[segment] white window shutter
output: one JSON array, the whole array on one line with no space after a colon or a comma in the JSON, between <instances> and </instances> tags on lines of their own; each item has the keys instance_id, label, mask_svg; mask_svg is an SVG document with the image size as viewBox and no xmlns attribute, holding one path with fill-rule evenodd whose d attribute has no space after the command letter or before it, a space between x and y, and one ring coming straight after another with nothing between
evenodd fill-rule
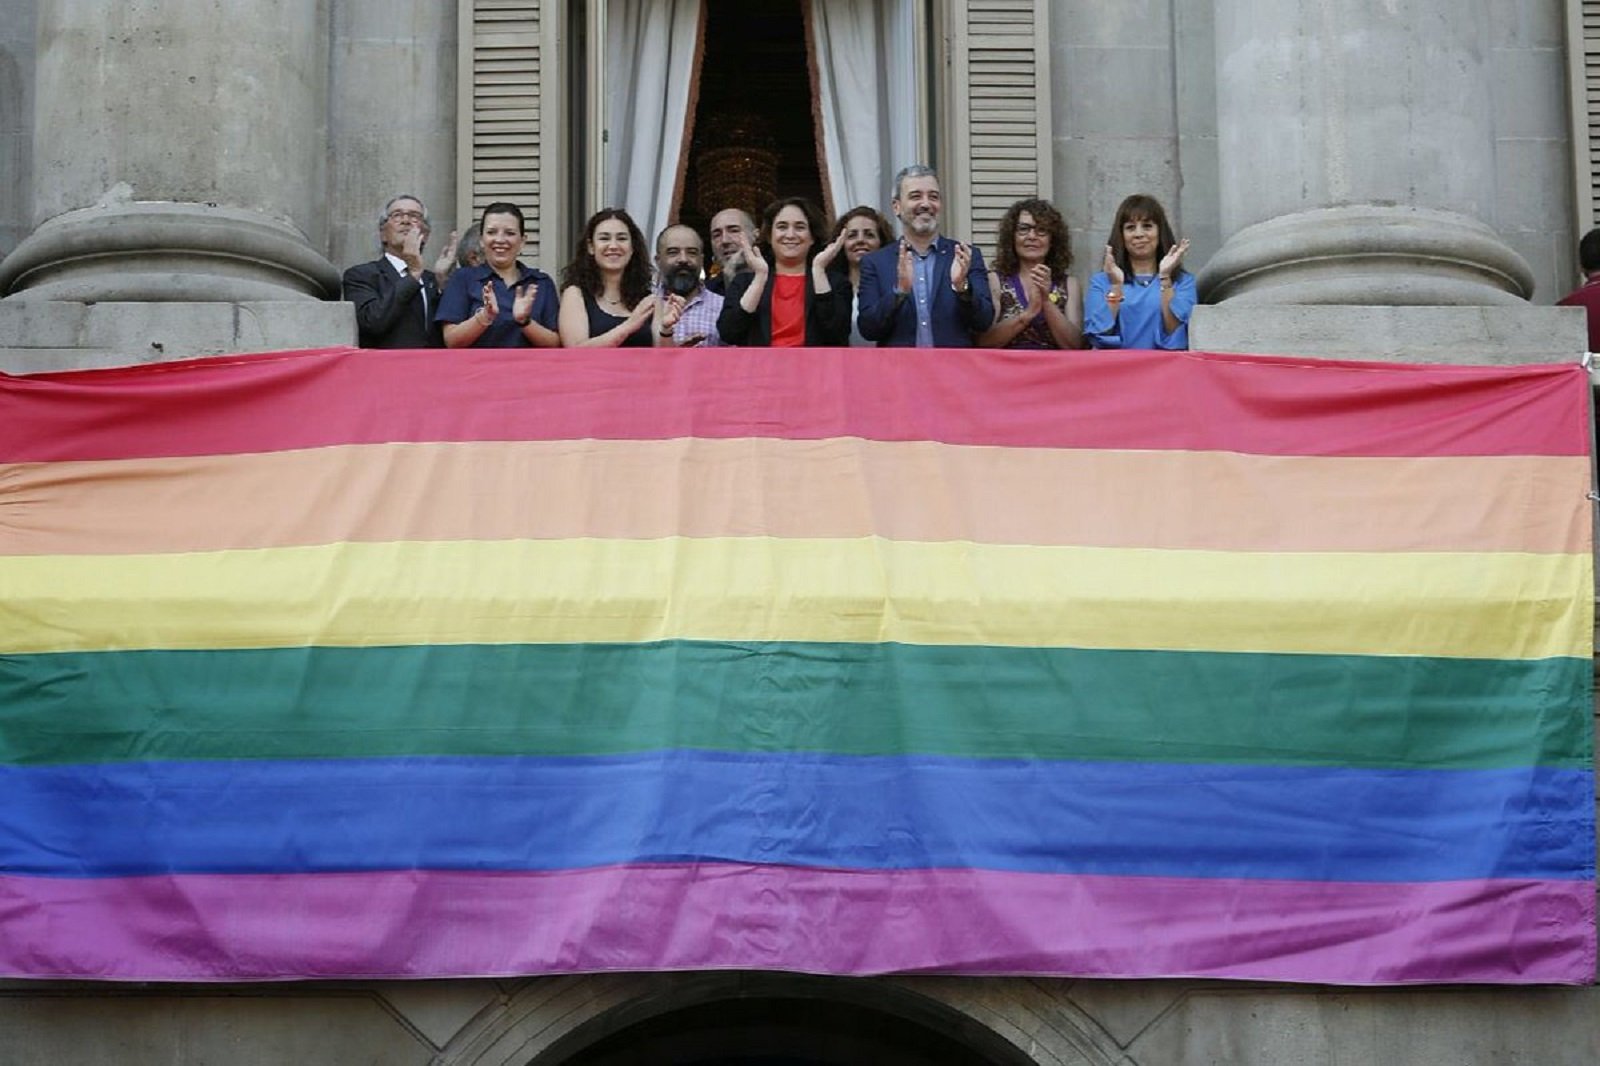
<instances>
[{"instance_id":1,"label":"white window shutter","mask_svg":"<svg viewBox=\"0 0 1600 1066\"><path fill-rule=\"evenodd\" d=\"M950 117L946 203L954 208L946 231L957 237L969 237L991 255L1000 218L1017 198L1052 195L1052 141L1050 95L1048 0L949 0L950 79L947 99Z\"/></svg>"},{"instance_id":2,"label":"white window shutter","mask_svg":"<svg viewBox=\"0 0 1600 1066\"><path fill-rule=\"evenodd\" d=\"M555 137L559 130L556 95L555 0L460 0L460 34L458 154L458 186L463 226L477 219L489 202L514 201L525 214L527 240L524 257L547 264L559 258L559 232L554 232L552 184L559 147Z\"/></svg>"},{"instance_id":3,"label":"white window shutter","mask_svg":"<svg viewBox=\"0 0 1600 1066\"><path fill-rule=\"evenodd\" d=\"M1596 226L1600 215L1600 0L1567 0L1567 34L1572 141L1575 172L1575 202L1579 236Z\"/></svg>"}]
</instances>

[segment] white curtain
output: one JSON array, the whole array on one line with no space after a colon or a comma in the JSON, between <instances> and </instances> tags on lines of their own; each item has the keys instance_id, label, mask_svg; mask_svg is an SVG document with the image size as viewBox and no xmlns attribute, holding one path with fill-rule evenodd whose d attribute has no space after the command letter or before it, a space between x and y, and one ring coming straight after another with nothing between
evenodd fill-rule
<instances>
[{"instance_id":1,"label":"white curtain","mask_svg":"<svg viewBox=\"0 0 1600 1066\"><path fill-rule=\"evenodd\" d=\"M624 206L639 224L649 243L668 220L684 142L698 41L701 0L608 0L606 19L605 120L608 133L605 184L608 206Z\"/></svg>"},{"instance_id":2,"label":"white curtain","mask_svg":"<svg viewBox=\"0 0 1600 1066\"><path fill-rule=\"evenodd\" d=\"M836 215L862 203L887 211L890 197L889 184L898 168L918 161L914 53L914 0L811 0L813 47L817 68L817 88L828 179Z\"/></svg>"}]
</instances>

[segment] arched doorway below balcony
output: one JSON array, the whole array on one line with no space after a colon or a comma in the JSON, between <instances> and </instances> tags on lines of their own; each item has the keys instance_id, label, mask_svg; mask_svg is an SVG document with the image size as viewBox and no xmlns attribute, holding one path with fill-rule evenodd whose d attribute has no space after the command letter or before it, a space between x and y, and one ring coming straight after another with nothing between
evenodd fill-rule
<instances>
[{"instance_id":1,"label":"arched doorway below balcony","mask_svg":"<svg viewBox=\"0 0 1600 1066\"><path fill-rule=\"evenodd\" d=\"M1025 979L928 976L859 978L749 971L672 972L545 976L507 985L504 995L460 1031L434 1060L441 1066L620 1066L625 1063L715 1066L743 1061L776 1066L897 1066L902 1063L1013 1066L1111 1066L1126 1061L1121 1047L1063 993L1068 984Z\"/></svg>"},{"instance_id":2,"label":"arched doorway below balcony","mask_svg":"<svg viewBox=\"0 0 1600 1066\"><path fill-rule=\"evenodd\" d=\"M561 1060L563 1066L639 1066L671 1063L677 1066L886 1066L1021 1066L1032 1061L996 1046L979 1048L973 1033L965 1040L931 1026L878 1008L841 1000L790 996L755 996L714 1000L662 1013L611 1032Z\"/></svg>"}]
</instances>

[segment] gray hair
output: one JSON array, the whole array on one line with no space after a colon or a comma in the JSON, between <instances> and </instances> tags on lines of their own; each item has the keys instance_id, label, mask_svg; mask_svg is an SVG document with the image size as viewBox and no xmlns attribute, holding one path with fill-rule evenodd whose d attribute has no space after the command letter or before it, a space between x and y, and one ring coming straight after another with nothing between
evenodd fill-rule
<instances>
[{"instance_id":1,"label":"gray hair","mask_svg":"<svg viewBox=\"0 0 1600 1066\"><path fill-rule=\"evenodd\" d=\"M754 241L754 236L757 231L756 220L743 208L730 206L719 210L712 214L712 219L729 210L736 212L742 220L744 227Z\"/></svg>"},{"instance_id":2,"label":"gray hair","mask_svg":"<svg viewBox=\"0 0 1600 1066\"><path fill-rule=\"evenodd\" d=\"M477 223L473 223L461 237L458 246L456 261L458 267L465 267L469 265L469 259L475 255L482 257L481 226Z\"/></svg>"},{"instance_id":3,"label":"gray hair","mask_svg":"<svg viewBox=\"0 0 1600 1066\"><path fill-rule=\"evenodd\" d=\"M902 168L896 175L893 184L891 200L899 200L904 180L908 178L931 177L938 181L938 174L932 166L920 163L914 163Z\"/></svg>"},{"instance_id":4,"label":"gray hair","mask_svg":"<svg viewBox=\"0 0 1600 1066\"><path fill-rule=\"evenodd\" d=\"M409 193L394 195L386 202L379 216L377 224L380 229L386 222L394 204L402 199L409 199L417 202L422 209L423 219L423 226L432 228L425 203L421 198Z\"/></svg>"}]
</instances>

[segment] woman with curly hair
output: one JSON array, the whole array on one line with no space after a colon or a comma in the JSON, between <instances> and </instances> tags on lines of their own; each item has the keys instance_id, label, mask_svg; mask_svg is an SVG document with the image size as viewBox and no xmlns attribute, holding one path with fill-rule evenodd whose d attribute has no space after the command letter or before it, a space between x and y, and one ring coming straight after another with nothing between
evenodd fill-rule
<instances>
[{"instance_id":1,"label":"woman with curly hair","mask_svg":"<svg viewBox=\"0 0 1600 1066\"><path fill-rule=\"evenodd\" d=\"M559 333L562 346L651 346L671 343L670 333L677 317L669 311L658 313L658 301L652 293L649 267L642 233L625 210L607 207L590 217L577 244L573 260L562 270ZM656 318L663 319L654 329L651 324Z\"/></svg>"},{"instance_id":2,"label":"woman with curly hair","mask_svg":"<svg viewBox=\"0 0 1600 1066\"><path fill-rule=\"evenodd\" d=\"M1187 323L1197 300L1195 278L1180 265L1190 242L1177 240L1160 203L1149 195L1137 194L1127 197L1118 208L1104 255L1104 268L1091 278L1085 306L1085 333L1094 348L1186 350L1188 346Z\"/></svg>"},{"instance_id":3,"label":"woman with curly hair","mask_svg":"<svg viewBox=\"0 0 1600 1066\"><path fill-rule=\"evenodd\" d=\"M820 210L806 198L792 197L770 203L764 214L761 229L763 239L758 249L743 237L740 251L751 272L738 274L728 285L717 331L724 344L750 346L843 346L849 341L852 289L846 274L830 270L844 243L842 236L818 250L817 240L826 230Z\"/></svg>"},{"instance_id":4,"label":"woman with curly hair","mask_svg":"<svg viewBox=\"0 0 1600 1066\"><path fill-rule=\"evenodd\" d=\"M1059 211L1045 199L1029 198L1013 203L1001 220L993 269L999 284L995 324L978 336L977 343L984 347L1030 349L1073 349L1083 347L1082 295L1078 281L1068 273L1072 260L1068 230Z\"/></svg>"},{"instance_id":5,"label":"woman with curly hair","mask_svg":"<svg viewBox=\"0 0 1600 1066\"><path fill-rule=\"evenodd\" d=\"M875 346L874 342L869 341L862 337L857 327L860 262L868 254L891 242L893 238L893 226L882 213L869 205L861 205L852 209L839 219L831 235L834 242L843 239L842 252L848 264L848 273L853 295L849 343L853 346Z\"/></svg>"}]
</instances>

